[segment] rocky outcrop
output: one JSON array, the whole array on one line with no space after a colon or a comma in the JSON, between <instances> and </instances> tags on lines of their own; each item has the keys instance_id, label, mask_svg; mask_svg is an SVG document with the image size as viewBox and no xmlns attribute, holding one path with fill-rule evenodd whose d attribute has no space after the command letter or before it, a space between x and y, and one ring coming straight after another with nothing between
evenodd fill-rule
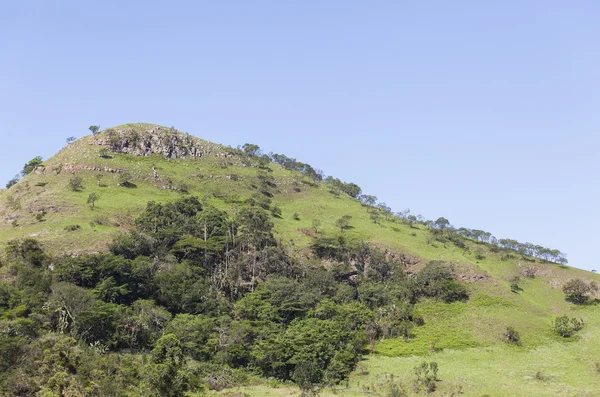
<instances>
[{"instance_id":1,"label":"rocky outcrop","mask_svg":"<svg viewBox=\"0 0 600 397\"><path fill-rule=\"evenodd\" d=\"M86 164L70 163L64 163L57 166L51 169L51 171L60 172L68 172L72 173L76 172L80 170L93 171L97 171L115 173L123 173L127 172L127 170L108 167L106 166L98 166Z\"/></svg>"},{"instance_id":2,"label":"rocky outcrop","mask_svg":"<svg viewBox=\"0 0 600 397\"><path fill-rule=\"evenodd\" d=\"M172 128L167 128L158 126L144 127L133 126L106 130L100 139L95 140L97 144L107 147L113 152L133 155L138 156L147 156L157 154L163 155L166 158L197 158L209 154L221 157L227 157L227 153L214 144L180 132Z\"/></svg>"}]
</instances>

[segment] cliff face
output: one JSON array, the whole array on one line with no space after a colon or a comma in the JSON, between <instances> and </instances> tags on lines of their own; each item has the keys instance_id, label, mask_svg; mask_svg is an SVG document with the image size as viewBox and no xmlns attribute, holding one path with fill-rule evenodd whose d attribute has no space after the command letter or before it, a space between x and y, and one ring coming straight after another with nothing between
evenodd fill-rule
<instances>
[{"instance_id":1,"label":"cliff face","mask_svg":"<svg viewBox=\"0 0 600 397\"><path fill-rule=\"evenodd\" d=\"M196 158L211 154L220 157L227 157L227 153L215 144L200 139L178 131L174 128L169 128L153 125L133 124L106 130L104 134L95 141L96 144L109 148L113 152L141 156L147 156L155 154L163 155L166 158Z\"/></svg>"}]
</instances>

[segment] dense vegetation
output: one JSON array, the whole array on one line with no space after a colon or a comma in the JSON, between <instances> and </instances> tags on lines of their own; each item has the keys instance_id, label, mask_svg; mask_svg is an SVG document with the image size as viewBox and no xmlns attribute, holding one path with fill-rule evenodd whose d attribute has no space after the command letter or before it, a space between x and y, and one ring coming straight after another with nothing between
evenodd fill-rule
<instances>
[{"instance_id":1,"label":"dense vegetation","mask_svg":"<svg viewBox=\"0 0 600 397\"><path fill-rule=\"evenodd\" d=\"M49 257L34 238L9 241L4 269L10 280L0 282L0 311L2 318L2 387L8 395L23 396L43 391L47 395L66 395L68 390L101 396L114 395L116 387L133 395L182 395L183 391L231 386L251 373L283 380L294 380L306 389L322 384L335 384L345 379L368 349L368 343L383 337L411 337L413 327L423 324L413 313L413 306L423 295L449 302L468 298L467 289L455 280L450 268L441 262L431 262L415 275L409 276L403 263L364 242L347 242L342 235L315 238L312 259L301 260L273 238L271 216L252 199L231 216L190 196L165 204L150 202L136 221L136 229L113 240L111 253L59 258ZM334 264L323 268L320 259L330 260Z\"/></svg>"},{"instance_id":2,"label":"dense vegetation","mask_svg":"<svg viewBox=\"0 0 600 397\"><path fill-rule=\"evenodd\" d=\"M565 368L595 368L594 330L599 322L594 313L598 287L585 273L567 267L564 253L535 245L494 237L486 231L453 227L445 217L430 221L407 210L398 214L356 185L326 175L309 165L280 154L263 155L257 144L225 149L198 160L136 157L119 152L120 136L113 130L109 148L84 141L70 144L58 160L31 159L10 189L0 193L4 252L0 265L0 395L106 395L203 395L240 385L253 396L293 394L295 384L306 394L329 394L339 390L348 395L405 395L409 393L460 393L467 371L460 368L470 365L469 379L504 353L502 362L520 362L551 363L564 346L586 352L561 359ZM512 373L498 368L485 370L504 376L494 383L470 380L467 387L484 395ZM558 378L546 369L536 369L533 380L548 383ZM562 344L545 360L536 349ZM103 244L91 246L89 238L103 239ZM96 127L91 139L105 135ZM520 390L513 382L504 391ZM246 395L224 390L223 395ZM460 361L450 354L468 358Z\"/></svg>"}]
</instances>

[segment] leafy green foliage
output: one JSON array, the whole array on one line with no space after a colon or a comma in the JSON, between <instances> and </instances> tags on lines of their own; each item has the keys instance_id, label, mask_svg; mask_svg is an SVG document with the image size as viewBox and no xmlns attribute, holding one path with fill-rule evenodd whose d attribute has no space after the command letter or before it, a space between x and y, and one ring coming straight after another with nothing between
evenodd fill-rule
<instances>
[{"instance_id":1,"label":"leafy green foliage","mask_svg":"<svg viewBox=\"0 0 600 397\"><path fill-rule=\"evenodd\" d=\"M348 215L344 215L336 221L336 226L339 227L342 232L345 230L350 228L350 222L352 218L352 216Z\"/></svg>"},{"instance_id":2,"label":"leafy green foliage","mask_svg":"<svg viewBox=\"0 0 600 397\"><path fill-rule=\"evenodd\" d=\"M70 178L68 184L69 188L73 191L79 191L83 189L83 178L80 176L75 175Z\"/></svg>"},{"instance_id":3,"label":"leafy green foliage","mask_svg":"<svg viewBox=\"0 0 600 397\"><path fill-rule=\"evenodd\" d=\"M306 395L315 393L326 385L334 385L346 380L366 351L367 344L381 338L412 338L414 328L423 323L412 307L421 297L432 296L448 301L455 299L445 282L455 282L451 272L440 263L439 269L422 271L416 278L409 277L400 261L367 243L338 236L322 235L314 240L309 260L299 258L275 239L273 218L281 215L263 192L230 214L189 195L167 203L150 202L135 220L135 229L116 237L110 245L110 253L50 258L35 239L12 240L7 245L6 255L13 277L0 285L0 318L10 322L12 335L0 343L5 379L1 386L13 394L68 393L84 388L100 395L127 393L131 395L175 395L234 385L240 369L249 368L267 377L296 382ZM30 365L47 359L38 350L52 342L52 363L44 374L36 375ZM261 174L259 188L268 193L276 185L267 174ZM322 267L319 259L332 260L332 267ZM97 198L90 194L87 202L93 207ZM68 360L59 361L61 354L69 354ZM30 361L18 361L20 355L26 355ZM21 382L25 372L31 381Z\"/></svg>"},{"instance_id":4,"label":"leafy green foliage","mask_svg":"<svg viewBox=\"0 0 600 397\"><path fill-rule=\"evenodd\" d=\"M22 170L20 175L25 176L29 174L35 170L38 166L42 165L43 161L41 156L36 156L24 165L23 169Z\"/></svg>"},{"instance_id":5,"label":"leafy green foliage","mask_svg":"<svg viewBox=\"0 0 600 397\"><path fill-rule=\"evenodd\" d=\"M91 206L92 211L95 207L95 203L99 200L99 196L95 193L90 193L87 199L87 203L91 205Z\"/></svg>"},{"instance_id":6,"label":"leafy green foliage","mask_svg":"<svg viewBox=\"0 0 600 397\"><path fill-rule=\"evenodd\" d=\"M5 185L6 189L8 189L17 184L20 179L20 175L16 175L16 176L10 179Z\"/></svg>"},{"instance_id":7,"label":"leafy green foliage","mask_svg":"<svg viewBox=\"0 0 600 397\"><path fill-rule=\"evenodd\" d=\"M583 280L579 278L575 278L568 281L564 284L562 289L566 296L566 299L571 302L577 304L583 304L587 303L590 298L590 295L598 291L598 285L594 282L587 283Z\"/></svg>"},{"instance_id":8,"label":"leafy green foliage","mask_svg":"<svg viewBox=\"0 0 600 397\"><path fill-rule=\"evenodd\" d=\"M413 388L416 393L420 392L422 390L428 394L435 391L437 386L436 383L438 380L437 373L438 375L438 364L435 362L430 362L428 363L424 361L418 366L414 368L415 378L413 382Z\"/></svg>"},{"instance_id":9,"label":"leafy green foliage","mask_svg":"<svg viewBox=\"0 0 600 397\"><path fill-rule=\"evenodd\" d=\"M554 329L557 334L565 338L572 336L575 333L583 328L584 323L583 319L571 318L570 320L568 316L564 315L556 318L554 322Z\"/></svg>"},{"instance_id":10,"label":"leafy green foliage","mask_svg":"<svg viewBox=\"0 0 600 397\"><path fill-rule=\"evenodd\" d=\"M464 285L456 281L450 269L445 265L438 261L431 261L417 274L417 282L420 293L425 296L434 297L449 303L450 302L468 299L468 291Z\"/></svg>"}]
</instances>

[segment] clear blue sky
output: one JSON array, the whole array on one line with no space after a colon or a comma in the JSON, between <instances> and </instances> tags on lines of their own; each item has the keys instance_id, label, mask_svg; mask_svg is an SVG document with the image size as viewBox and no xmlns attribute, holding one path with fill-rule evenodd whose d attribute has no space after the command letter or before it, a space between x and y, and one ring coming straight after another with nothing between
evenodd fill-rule
<instances>
[{"instance_id":1,"label":"clear blue sky","mask_svg":"<svg viewBox=\"0 0 600 397\"><path fill-rule=\"evenodd\" d=\"M106 127L129 122L148 122L171 126L209 140L234 146L248 142L305 161L329 174L354 182L398 211L408 208L431 219L445 215L454 225L490 230L495 236L532 242L567 252L571 265L589 269L598 268L600 168L600 3L596 1L190 1L35 1L5 1L0 8L0 149L0 182L6 183L29 159L39 154L47 159L63 146L67 137L85 135L90 124Z\"/></svg>"}]
</instances>

